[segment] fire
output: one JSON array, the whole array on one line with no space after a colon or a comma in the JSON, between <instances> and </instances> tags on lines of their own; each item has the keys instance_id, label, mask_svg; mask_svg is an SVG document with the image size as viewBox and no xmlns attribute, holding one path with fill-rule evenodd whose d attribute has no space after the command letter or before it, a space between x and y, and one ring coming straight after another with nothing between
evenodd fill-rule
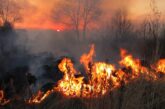
<instances>
[{"instance_id":1,"label":"fire","mask_svg":"<svg viewBox=\"0 0 165 109\"><path fill-rule=\"evenodd\" d=\"M63 71L64 75L64 80L69 80L69 79L74 77L75 72L76 74L76 69L75 71L74 66L71 60L71 59L64 58L60 64L58 66L62 73Z\"/></svg>"},{"instance_id":2,"label":"fire","mask_svg":"<svg viewBox=\"0 0 165 109\"><path fill-rule=\"evenodd\" d=\"M88 54L83 54L80 59L80 63L84 65L85 69L87 72L88 73L90 73L90 69L91 65L89 64L92 64L94 55L95 53L95 46L93 45L91 45L91 48Z\"/></svg>"},{"instance_id":3,"label":"fire","mask_svg":"<svg viewBox=\"0 0 165 109\"><path fill-rule=\"evenodd\" d=\"M3 106L9 103L10 101L11 100L6 100L4 96L4 91L2 90L0 90L0 105Z\"/></svg>"},{"instance_id":4,"label":"fire","mask_svg":"<svg viewBox=\"0 0 165 109\"><path fill-rule=\"evenodd\" d=\"M140 76L141 73L148 73L149 72L147 68L141 65L141 63L139 59L135 59L131 54L127 54L127 51L123 49L121 49L121 57L122 59L119 63L122 67L126 67L127 69L131 68L133 75L132 74L133 78L135 76Z\"/></svg>"},{"instance_id":5,"label":"fire","mask_svg":"<svg viewBox=\"0 0 165 109\"><path fill-rule=\"evenodd\" d=\"M52 90L51 92L50 90L45 93L41 91L38 91L37 95L35 95L27 101L29 104L39 104L40 103L46 98L54 91Z\"/></svg>"},{"instance_id":6,"label":"fire","mask_svg":"<svg viewBox=\"0 0 165 109\"><path fill-rule=\"evenodd\" d=\"M121 56L122 60L119 62L121 66L128 67L126 68L131 67L132 69L135 73L139 73L141 68L140 61L139 59L134 59L132 55L128 54L127 55L127 51L123 49L121 49Z\"/></svg>"},{"instance_id":7,"label":"fire","mask_svg":"<svg viewBox=\"0 0 165 109\"><path fill-rule=\"evenodd\" d=\"M97 96L105 94L107 91L109 86L110 86L109 82L112 73L115 69L113 65L102 62L99 62L93 63L93 57L95 52L94 49L94 45L92 45L91 48L90 52L81 56L80 61L84 66L85 69L88 77L87 78L81 77L77 78L75 77L76 71L71 60L66 58L64 58L58 67L59 67L60 71L64 73L64 77L61 81L60 79L57 89L58 91L63 92L64 95L69 96L73 96L73 97L77 96L82 97L86 97ZM84 79L88 79L88 83L86 83L85 84Z\"/></svg>"},{"instance_id":8,"label":"fire","mask_svg":"<svg viewBox=\"0 0 165 109\"><path fill-rule=\"evenodd\" d=\"M159 78L157 74L159 72L161 72L165 74L165 60L160 60L156 65L156 67L152 68L147 68L141 65L141 64L140 60L133 57L133 55L127 53L127 51L123 49L121 49L121 61L119 61L119 64L122 69L116 69L116 68L113 64L102 62L95 62L93 58L95 55L95 47L93 44L88 54L83 54L80 58L80 62L83 66L85 70L85 72L79 72L75 69L74 64L71 59L67 58L62 59L58 67L62 74L63 72L63 77L62 79L58 81L57 86L52 89L52 90L45 93L39 91L36 96L34 96L27 102L29 103L36 104L40 103L48 96L56 91L61 93L66 97L80 97L85 98L98 97L102 96L116 88L123 86L123 85L128 83L135 79L139 78L142 75L147 79L155 80Z\"/></svg>"},{"instance_id":9,"label":"fire","mask_svg":"<svg viewBox=\"0 0 165 109\"><path fill-rule=\"evenodd\" d=\"M91 73L92 73L91 84L93 87L93 91L95 94L93 95L97 96L99 94L104 95L107 91L110 85L110 82L109 84L111 77L112 73L115 69L113 65L101 62L97 62L99 63L95 63L92 68Z\"/></svg>"},{"instance_id":10,"label":"fire","mask_svg":"<svg viewBox=\"0 0 165 109\"><path fill-rule=\"evenodd\" d=\"M156 70L158 71L156 72L161 72L165 74L165 59L161 59L163 60L159 60L157 64Z\"/></svg>"},{"instance_id":11,"label":"fire","mask_svg":"<svg viewBox=\"0 0 165 109\"><path fill-rule=\"evenodd\" d=\"M65 58L64 58L60 64L58 66L62 73L63 71L64 75L63 79L59 81L57 90L63 92L65 95L70 96L68 95L76 96L80 96L81 94L81 90L83 82L83 77L77 78L75 78L76 71L72 62L71 59Z\"/></svg>"},{"instance_id":12,"label":"fire","mask_svg":"<svg viewBox=\"0 0 165 109\"><path fill-rule=\"evenodd\" d=\"M72 65L70 59L68 59L64 58L61 64L59 64L59 69L65 73L63 74L65 74L63 79L59 81L58 88L57 86L58 91L63 92L64 95L68 96L79 97L90 97L91 95L94 96L98 96L106 93L109 85L109 81L112 73L113 70L114 72L114 66L113 66L109 64L98 62L100 63L95 63L90 70L91 70L90 75L92 76L88 77L89 81L90 82L86 83L84 81L84 77L82 77L76 78L71 71L70 72L66 72L69 71L65 69L69 69L74 69ZM68 65L71 65L70 67L67 67L67 62L69 62ZM66 70L63 70L64 69ZM68 76L69 75L71 76Z\"/></svg>"}]
</instances>

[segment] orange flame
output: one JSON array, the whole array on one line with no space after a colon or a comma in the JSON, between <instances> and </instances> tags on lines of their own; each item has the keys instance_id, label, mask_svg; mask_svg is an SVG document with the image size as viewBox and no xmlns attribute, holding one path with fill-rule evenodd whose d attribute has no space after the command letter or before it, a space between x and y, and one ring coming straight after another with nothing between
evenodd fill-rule
<instances>
[{"instance_id":1,"label":"orange flame","mask_svg":"<svg viewBox=\"0 0 165 109\"><path fill-rule=\"evenodd\" d=\"M133 74L133 78L135 76L140 76L141 73L149 73L148 69L141 65L141 63L139 59L135 59L131 54L127 54L127 51L123 49L121 49L121 57L122 59L119 63L120 65L126 67L127 68L131 68Z\"/></svg>"},{"instance_id":2,"label":"orange flame","mask_svg":"<svg viewBox=\"0 0 165 109\"><path fill-rule=\"evenodd\" d=\"M4 96L4 91L2 90L0 90L0 105L3 106L9 103L10 101L11 100L6 100Z\"/></svg>"},{"instance_id":3,"label":"orange flame","mask_svg":"<svg viewBox=\"0 0 165 109\"><path fill-rule=\"evenodd\" d=\"M64 58L58 66L59 69L64 75L62 79L58 81L57 87L54 87L52 90L45 93L39 91L37 95L33 97L29 100L29 103L33 103L36 104L40 103L48 96L52 93L56 91L61 92L64 96L69 97L81 97L86 98L103 96L104 95L109 91L113 90L113 89L121 86L128 83L132 80L137 78L143 75L148 79L148 78L153 80L158 79L157 73L162 71L165 75L165 59L163 60L158 61L157 66L153 69L142 66L140 60L135 58L130 54L128 54L126 50L122 49L121 50L121 61L119 61L119 65L125 68L121 69L117 69L111 64L103 62L94 62L93 58L95 54L94 45L92 45L90 50L88 54L83 54L80 59L80 63L83 64L84 67L86 71L87 77L86 77L82 75L83 73L81 72L77 72L71 59L67 58ZM77 74L81 74L81 76L80 77L76 77ZM155 69L155 72L152 70Z\"/></svg>"},{"instance_id":4,"label":"orange flame","mask_svg":"<svg viewBox=\"0 0 165 109\"><path fill-rule=\"evenodd\" d=\"M165 74L165 59L162 59L158 61L156 69L157 72L161 72Z\"/></svg>"},{"instance_id":5,"label":"orange flame","mask_svg":"<svg viewBox=\"0 0 165 109\"><path fill-rule=\"evenodd\" d=\"M92 96L98 96L106 93L109 86L109 82L108 82L110 78L112 73L115 69L113 65L100 62L92 64L89 66L90 63L93 63L94 49L94 45L92 45L91 48L90 52L81 56L80 61L84 66L86 71L88 75L89 83L87 83L85 84L83 80L85 78L83 77L76 78L74 74L75 74L76 71L70 59L68 59L64 58L58 67L59 67L60 71L64 73L64 77L61 81L60 79L57 89L58 91L63 92L64 95L69 96L89 97Z\"/></svg>"},{"instance_id":6,"label":"orange flame","mask_svg":"<svg viewBox=\"0 0 165 109\"><path fill-rule=\"evenodd\" d=\"M76 96L80 96L81 92L81 88L83 83L83 77L77 78L75 78L76 70L75 71L74 66L71 60L72 59L64 58L60 64L58 66L60 70L60 71L64 73L64 75L63 79L59 81L57 90L63 92L64 94L70 96L68 95Z\"/></svg>"},{"instance_id":7,"label":"orange flame","mask_svg":"<svg viewBox=\"0 0 165 109\"><path fill-rule=\"evenodd\" d=\"M38 91L37 95L35 95L27 101L29 104L38 104L45 100L45 98L47 98L53 91L54 90L50 91L50 90L45 93L41 91Z\"/></svg>"},{"instance_id":8,"label":"orange flame","mask_svg":"<svg viewBox=\"0 0 165 109\"><path fill-rule=\"evenodd\" d=\"M95 46L93 45L91 45L91 48L88 54L83 54L80 59L80 63L84 65L85 69L87 72L88 74L90 71L90 64L94 63L93 62L93 58L95 53Z\"/></svg>"},{"instance_id":9,"label":"orange flame","mask_svg":"<svg viewBox=\"0 0 165 109\"><path fill-rule=\"evenodd\" d=\"M75 71L74 66L71 60L71 59L64 58L60 64L58 66L62 73L63 71L64 75L64 79L66 80L70 80L69 79L74 77L75 72L76 74L76 69Z\"/></svg>"},{"instance_id":10,"label":"orange flame","mask_svg":"<svg viewBox=\"0 0 165 109\"><path fill-rule=\"evenodd\" d=\"M128 68L129 67L133 68L132 69L135 73L139 73L141 68L140 61L141 60L135 59L134 59L132 55L128 54L127 55L127 51L123 49L121 49L121 56L122 60L119 62L121 66L124 66Z\"/></svg>"}]
</instances>

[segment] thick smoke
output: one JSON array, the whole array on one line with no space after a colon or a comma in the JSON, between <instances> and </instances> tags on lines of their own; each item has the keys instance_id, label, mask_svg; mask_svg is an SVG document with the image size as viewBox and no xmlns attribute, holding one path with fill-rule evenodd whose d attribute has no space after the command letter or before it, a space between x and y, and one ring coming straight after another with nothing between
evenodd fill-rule
<instances>
[{"instance_id":1,"label":"thick smoke","mask_svg":"<svg viewBox=\"0 0 165 109\"><path fill-rule=\"evenodd\" d=\"M127 18L124 14L119 12L118 14L114 13L110 16L115 16L117 19L119 14L125 17L125 21L121 22L124 25L119 28L117 28L121 25L116 25L115 21L111 20L106 22L100 22L102 17L99 20L98 28L93 29L89 29L88 33L85 39L80 36L80 40L77 40L77 36L75 35L74 31L70 30L66 30L58 32L51 30L20 30L20 29L4 32L4 30L0 30L0 37L2 42L1 45L2 54L1 63L1 72L2 70L1 77L8 75L17 75L16 71L23 72L24 76L26 76L28 72L33 75L37 78L37 82L33 90L39 90L35 88L40 88L44 85L48 83L55 83L61 76L58 70L58 64L60 57L64 56L72 58L74 61L77 70L81 67L79 60L81 55L88 52L91 44L95 45L96 54L93 61L105 61L113 64L117 64L120 59L120 49L123 48L127 50L136 57L142 60L144 59L145 52L145 48L149 48L150 46L145 44L147 40L142 35L143 30L137 28ZM153 44L150 41L149 44ZM21 69L26 69L24 70L20 70Z\"/></svg>"}]
</instances>

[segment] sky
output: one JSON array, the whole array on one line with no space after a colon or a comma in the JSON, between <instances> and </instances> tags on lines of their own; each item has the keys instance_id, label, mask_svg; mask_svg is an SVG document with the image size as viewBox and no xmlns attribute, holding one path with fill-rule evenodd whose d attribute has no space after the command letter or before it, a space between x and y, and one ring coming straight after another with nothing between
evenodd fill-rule
<instances>
[{"instance_id":1,"label":"sky","mask_svg":"<svg viewBox=\"0 0 165 109\"><path fill-rule=\"evenodd\" d=\"M51 15L52 9L55 9L56 7L57 2L60 2L60 0L17 0L18 2L23 8L22 16L23 20L23 21L15 24L16 28L35 29L46 29L61 30L65 29L64 25L58 22L56 22L52 19ZM131 18L135 20L141 18L141 17L149 12L149 0L102 0L103 4L102 2L101 6L105 14L104 18L107 15L114 15L112 14L116 11L115 10L123 6L127 8L129 10L130 16ZM165 0L156 0L157 4L157 5L163 16L164 16L165 10Z\"/></svg>"}]
</instances>

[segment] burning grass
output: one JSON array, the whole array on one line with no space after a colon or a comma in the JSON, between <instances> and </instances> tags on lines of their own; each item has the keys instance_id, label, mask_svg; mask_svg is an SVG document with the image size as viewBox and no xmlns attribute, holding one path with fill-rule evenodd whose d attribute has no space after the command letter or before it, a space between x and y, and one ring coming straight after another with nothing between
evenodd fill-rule
<instances>
[{"instance_id":1,"label":"burning grass","mask_svg":"<svg viewBox=\"0 0 165 109\"><path fill-rule=\"evenodd\" d=\"M0 105L3 106L9 103L11 101L6 99L5 100L4 91L3 90L0 90Z\"/></svg>"},{"instance_id":2,"label":"burning grass","mask_svg":"<svg viewBox=\"0 0 165 109\"><path fill-rule=\"evenodd\" d=\"M94 45L92 45L90 50L88 54L83 54L80 59L80 63L83 64L84 68L86 71L87 77L83 76L81 72L76 71L76 70L73 63L71 59L67 58L62 59L61 63L57 66L63 74L64 74L63 79L61 79L56 87L50 91L49 91L44 94L40 94L41 92L37 94L34 98L29 101L29 103L38 103L42 102L42 100L51 93L58 91L59 92L63 94L64 96L74 98L72 97L89 98L95 98L100 97L107 94L109 92L113 91L113 90L129 83L138 78L143 77L147 80L150 81L150 80L154 81L159 79L159 75L164 73L164 60L161 60L157 63L156 63L154 68L152 69L147 68L141 65L140 61L139 59L135 59L131 54L128 54L126 50L122 49L121 50L121 60L119 63L119 65L124 68L122 69L116 69L114 65L108 63L102 62L95 62L94 63L93 58L95 55ZM76 75L81 75L77 78Z\"/></svg>"},{"instance_id":3,"label":"burning grass","mask_svg":"<svg viewBox=\"0 0 165 109\"><path fill-rule=\"evenodd\" d=\"M59 63L58 67L61 72L64 75L62 79L58 81L57 85L53 88L44 93L40 91L35 95L33 95L30 99L25 101L26 105L44 104L43 102L49 98L53 94L58 92L62 94L60 98L55 100L53 104L53 98L50 99L52 104L46 106L50 107L47 109L52 109L58 106L60 109L75 108L82 107L83 109L87 108L91 109L96 108L100 109L101 108L106 108L104 109L110 108L114 109L118 108L127 109L132 108L136 109L136 102L137 103L146 108L151 107L153 108L158 105L159 109L161 109L165 100L164 94L165 90L165 86L164 84L165 80L164 76L165 72L165 60L160 60L149 68L142 66L141 61L135 58L130 54L129 55L125 49L121 49L121 61L118 62L122 69L116 69L116 67L112 64L104 62L96 62L92 59L95 55L95 48L93 44L88 54L83 54L80 59L80 63L84 66L86 77L80 72L75 69L74 64L71 59L67 58L63 58L61 62ZM0 103L6 99L2 96L0 99ZM150 105L150 100L154 100L151 103ZM144 97L146 100L143 101ZM156 102L158 104L154 104ZM142 107L137 108L138 109Z\"/></svg>"},{"instance_id":4,"label":"burning grass","mask_svg":"<svg viewBox=\"0 0 165 109\"><path fill-rule=\"evenodd\" d=\"M156 109L164 109L165 105L165 96L164 91L165 93L165 88L164 81L165 83L165 78L161 78L158 80L152 81L151 79L150 81L145 79L144 77L140 77L127 84L126 84L121 87L116 88L102 96L95 98L89 98L71 97L67 97L57 92L55 92L49 95L42 103L36 104L29 104L20 102L16 104L15 105L15 102L8 103L10 104L5 106L1 109L10 109L10 105L14 109L57 109L55 108L62 109L111 109Z\"/></svg>"}]
</instances>

